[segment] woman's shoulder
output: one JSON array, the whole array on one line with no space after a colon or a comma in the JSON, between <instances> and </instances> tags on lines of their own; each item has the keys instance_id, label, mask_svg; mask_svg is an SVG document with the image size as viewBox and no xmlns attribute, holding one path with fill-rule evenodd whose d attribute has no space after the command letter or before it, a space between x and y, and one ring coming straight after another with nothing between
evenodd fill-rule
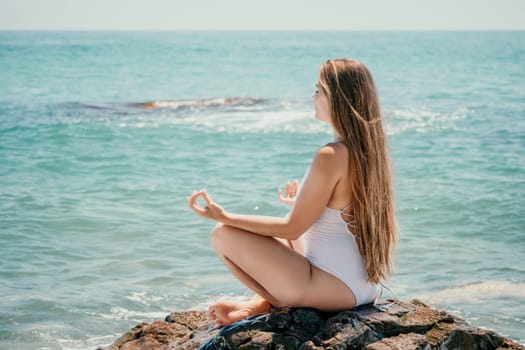
<instances>
[{"instance_id":1,"label":"woman's shoulder","mask_svg":"<svg viewBox=\"0 0 525 350\"><path fill-rule=\"evenodd\" d=\"M330 142L319 148L316 154L316 157L320 157L333 160L338 162L341 161L348 161L348 150L346 146L341 142Z\"/></svg>"},{"instance_id":2,"label":"woman's shoulder","mask_svg":"<svg viewBox=\"0 0 525 350\"><path fill-rule=\"evenodd\" d=\"M313 163L318 165L321 168L325 170L329 170L333 171L337 169L345 168L340 165L347 164L349 159L348 152L345 145L339 142L332 142L326 144L318 149L315 156Z\"/></svg>"}]
</instances>

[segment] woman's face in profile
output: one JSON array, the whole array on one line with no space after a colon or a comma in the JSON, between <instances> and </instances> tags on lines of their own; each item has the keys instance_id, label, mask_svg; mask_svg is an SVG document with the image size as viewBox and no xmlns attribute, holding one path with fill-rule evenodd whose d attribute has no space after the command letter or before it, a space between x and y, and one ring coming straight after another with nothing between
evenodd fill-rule
<instances>
[{"instance_id":1,"label":"woman's face in profile","mask_svg":"<svg viewBox=\"0 0 525 350\"><path fill-rule=\"evenodd\" d=\"M315 118L320 121L325 122L331 122L330 107L327 94L322 87L319 82L316 85L316 90L313 96L314 103L315 107Z\"/></svg>"}]
</instances>

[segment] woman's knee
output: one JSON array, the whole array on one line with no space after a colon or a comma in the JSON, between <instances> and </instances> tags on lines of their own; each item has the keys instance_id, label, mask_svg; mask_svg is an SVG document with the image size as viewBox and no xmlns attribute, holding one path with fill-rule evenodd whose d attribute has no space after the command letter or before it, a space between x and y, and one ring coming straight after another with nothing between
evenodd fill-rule
<instances>
[{"instance_id":1,"label":"woman's knee","mask_svg":"<svg viewBox=\"0 0 525 350\"><path fill-rule=\"evenodd\" d=\"M228 231L231 231L231 227L228 226L221 223L219 223L212 229L210 238L211 240L211 244L215 251L218 252L222 251L225 244L225 242L229 237Z\"/></svg>"},{"instance_id":2,"label":"woman's knee","mask_svg":"<svg viewBox=\"0 0 525 350\"><path fill-rule=\"evenodd\" d=\"M217 246L222 235L222 233L224 225L221 223L217 223L213 229L212 229L210 237L212 247L216 250L217 250Z\"/></svg>"}]
</instances>

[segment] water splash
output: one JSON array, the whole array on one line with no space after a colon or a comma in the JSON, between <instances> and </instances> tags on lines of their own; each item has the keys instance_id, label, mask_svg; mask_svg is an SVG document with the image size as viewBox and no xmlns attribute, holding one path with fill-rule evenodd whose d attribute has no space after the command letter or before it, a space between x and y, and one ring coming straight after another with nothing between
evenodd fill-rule
<instances>
[{"instance_id":1,"label":"water splash","mask_svg":"<svg viewBox=\"0 0 525 350\"><path fill-rule=\"evenodd\" d=\"M440 112L424 109L406 108L408 109L398 109L390 111L386 111L385 116L387 123L387 131L389 135L395 135L410 131L414 131L418 133L427 133L439 130L456 129L457 127L456 122L465 118L468 113L468 109L459 109L451 113Z\"/></svg>"}]
</instances>

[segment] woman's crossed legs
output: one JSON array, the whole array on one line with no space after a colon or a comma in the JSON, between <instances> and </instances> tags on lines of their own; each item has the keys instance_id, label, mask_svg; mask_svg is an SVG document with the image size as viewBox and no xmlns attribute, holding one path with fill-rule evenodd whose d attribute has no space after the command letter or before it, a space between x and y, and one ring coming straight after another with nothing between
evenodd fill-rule
<instances>
[{"instance_id":1,"label":"woman's crossed legs","mask_svg":"<svg viewBox=\"0 0 525 350\"><path fill-rule=\"evenodd\" d=\"M253 299L245 303L229 301L220 301L210 306L209 311L210 317L220 326L231 323L248 316L269 311L271 305L279 307L287 306L294 307L310 307L328 311L350 309L355 306L355 298L351 290L340 280L328 273L310 264L304 256L281 242L275 238L263 236L236 228L220 224L213 229L211 238L212 244L217 254L228 268L240 281L257 294Z\"/></svg>"}]
</instances>

